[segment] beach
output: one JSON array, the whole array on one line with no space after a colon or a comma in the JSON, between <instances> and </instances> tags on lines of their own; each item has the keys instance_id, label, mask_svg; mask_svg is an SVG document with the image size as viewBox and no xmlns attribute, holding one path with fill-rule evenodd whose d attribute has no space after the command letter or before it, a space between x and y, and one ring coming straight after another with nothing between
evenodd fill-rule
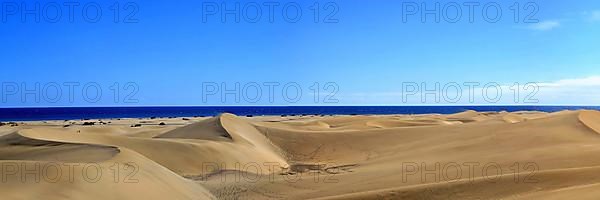
<instances>
[{"instance_id":1,"label":"beach","mask_svg":"<svg viewBox=\"0 0 600 200\"><path fill-rule=\"evenodd\" d=\"M568 110L556 112L523 111L515 112L479 112L471 110L452 114L342 115L308 115L242 116L226 113L214 117L128 118L3 122L0 127L0 165L2 169L0 195L4 199L566 199L595 199L600 193L600 144L600 112L589 110Z\"/></svg>"}]
</instances>

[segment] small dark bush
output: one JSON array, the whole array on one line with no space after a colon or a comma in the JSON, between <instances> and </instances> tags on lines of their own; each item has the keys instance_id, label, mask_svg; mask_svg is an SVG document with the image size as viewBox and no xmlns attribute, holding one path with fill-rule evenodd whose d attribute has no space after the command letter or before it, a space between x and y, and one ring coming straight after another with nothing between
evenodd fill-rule
<instances>
[{"instance_id":1,"label":"small dark bush","mask_svg":"<svg viewBox=\"0 0 600 200\"><path fill-rule=\"evenodd\" d=\"M85 122L81 125L86 126L90 126L95 125L95 122Z\"/></svg>"}]
</instances>

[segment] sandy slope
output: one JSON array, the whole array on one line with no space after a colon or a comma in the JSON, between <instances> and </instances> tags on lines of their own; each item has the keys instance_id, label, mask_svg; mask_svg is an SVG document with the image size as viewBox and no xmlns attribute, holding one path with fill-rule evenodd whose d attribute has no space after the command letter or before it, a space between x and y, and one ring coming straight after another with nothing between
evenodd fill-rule
<instances>
[{"instance_id":1,"label":"sandy slope","mask_svg":"<svg viewBox=\"0 0 600 200\"><path fill-rule=\"evenodd\" d=\"M251 118L225 114L213 118L167 119L105 119L93 126L83 126L83 121L28 122L15 126L0 126L0 166L2 170L0 193L2 199L304 199L594 199L600 195L600 135L600 111L565 111L554 113L528 112L465 112L448 115L324 116L256 117ZM98 180L93 179L97 168L102 174Z\"/></svg>"},{"instance_id":2,"label":"sandy slope","mask_svg":"<svg viewBox=\"0 0 600 200\"><path fill-rule=\"evenodd\" d=\"M0 190L3 199L145 199L214 199L215 197L202 187L181 177L165 168L129 149L98 145L90 143L75 143L63 142L50 136L54 132L40 133L44 130L23 130L3 136L0 140L5 145L0 148L3 158L0 162L3 172L2 186Z\"/></svg>"}]
</instances>

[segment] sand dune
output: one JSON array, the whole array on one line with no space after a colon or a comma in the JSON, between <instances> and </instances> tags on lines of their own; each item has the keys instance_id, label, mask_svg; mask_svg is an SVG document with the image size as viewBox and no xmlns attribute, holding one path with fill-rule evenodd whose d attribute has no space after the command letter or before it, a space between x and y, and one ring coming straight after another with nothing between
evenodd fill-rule
<instances>
[{"instance_id":1,"label":"sand dune","mask_svg":"<svg viewBox=\"0 0 600 200\"><path fill-rule=\"evenodd\" d=\"M398 119L379 119L375 120L371 120L367 122L366 121L367 126L370 126L378 128L390 128L401 127L422 126L432 126L436 125L453 124L443 120L423 119L412 119L408 120Z\"/></svg>"},{"instance_id":2,"label":"sand dune","mask_svg":"<svg viewBox=\"0 0 600 200\"><path fill-rule=\"evenodd\" d=\"M68 143L56 142L36 139L23 136L17 132L0 137L0 157L4 160L32 160L43 161L66 162L99 162L107 160L119 153L119 149L114 147L94 145ZM88 155L84 157L80 155Z\"/></svg>"},{"instance_id":3,"label":"sand dune","mask_svg":"<svg viewBox=\"0 0 600 200\"><path fill-rule=\"evenodd\" d=\"M183 178L163 167L131 150L115 147L81 143L82 144L60 142L48 137L42 137L28 130L24 130L4 136L0 139L6 146L2 146L2 160L0 161L4 174L0 191L3 199L141 199L216 199L207 190L196 184Z\"/></svg>"},{"instance_id":4,"label":"sand dune","mask_svg":"<svg viewBox=\"0 0 600 200\"><path fill-rule=\"evenodd\" d=\"M510 123L517 123L522 122L528 119L516 114L507 114L503 116L502 115L502 119L507 122Z\"/></svg>"},{"instance_id":5,"label":"sand dune","mask_svg":"<svg viewBox=\"0 0 600 200\"><path fill-rule=\"evenodd\" d=\"M579 119L581 123L582 123L588 127L592 130L596 131L595 132L600 134L600 112L598 111L582 111L579 115Z\"/></svg>"},{"instance_id":6,"label":"sand dune","mask_svg":"<svg viewBox=\"0 0 600 200\"><path fill-rule=\"evenodd\" d=\"M217 140L220 141L232 141L232 137L223 126L221 123L221 117L215 117L211 118L176 129L156 136L156 138L168 138L191 139Z\"/></svg>"},{"instance_id":7,"label":"sand dune","mask_svg":"<svg viewBox=\"0 0 600 200\"><path fill-rule=\"evenodd\" d=\"M528 112L484 112L466 111L449 115L429 114L425 115L337 116L240 117L230 114L207 118L179 119L140 119L104 120L98 125L85 126L79 121L27 122L17 127L0 126L0 165L3 171L0 193L3 199L304 199L562 199L566 198L595 199L600 193L600 160L595 158L600 152L600 111L566 111L554 113ZM103 175L97 182L90 181L90 169L99 169ZM88 173L76 173L71 177L67 177L69 170ZM35 171L43 175L36 180Z\"/></svg>"}]
</instances>

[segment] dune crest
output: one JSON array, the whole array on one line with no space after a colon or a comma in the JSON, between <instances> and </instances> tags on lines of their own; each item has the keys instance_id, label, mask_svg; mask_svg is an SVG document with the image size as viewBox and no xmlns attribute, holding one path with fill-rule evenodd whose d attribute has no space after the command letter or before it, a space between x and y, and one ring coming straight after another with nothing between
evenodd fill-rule
<instances>
[{"instance_id":1,"label":"dune crest","mask_svg":"<svg viewBox=\"0 0 600 200\"><path fill-rule=\"evenodd\" d=\"M404 127L425 126L448 125L454 123L444 121L444 120L422 119L408 119L410 120L402 119L378 119L376 120L371 120L366 122L366 125L371 127L382 128L391 128Z\"/></svg>"},{"instance_id":2,"label":"dune crest","mask_svg":"<svg viewBox=\"0 0 600 200\"><path fill-rule=\"evenodd\" d=\"M600 112L598 111L593 111L588 110L584 111L581 111L578 116L579 121L592 130L599 134L600 134Z\"/></svg>"},{"instance_id":3,"label":"dune crest","mask_svg":"<svg viewBox=\"0 0 600 200\"><path fill-rule=\"evenodd\" d=\"M257 164L261 166L267 164L271 165L276 163L279 167L271 168L264 168L254 173L265 174L280 172L289 166L282 151L274 145L260 132L251 124L231 114L224 114L218 117L224 130L231 136L232 140L215 139L214 135L204 139L168 138L142 138L110 135L92 134L94 133L81 134L74 132L65 132L59 129L38 129L22 130L20 134L41 139L60 142L106 145L130 149L164 166L182 176L205 176L227 170L241 170L239 166L244 166L252 164ZM197 134L214 132L215 127L203 127L192 124L181 128L180 135L191 138Z\"/></svg>"},{"instance_id":4,"label":"dune crest","mask_svg":"<svg viewBox=\"0 0 600 200\"><path fill-rule=\"evenodd\" d=\"M95 145L57 142L53 141L41 140L24 136L18 132L14 132L0 137L0 158L7 160L32 160L58 162L101 162L112 158L117 155L120 151L118 148L114 147ZM81 155L89 155L82 158Z\"/></svg>"},{"instance_id":5,"label":"dune crest","mask_svg":"<svg viewBox=\"0 0 600 200\"><path fill-rule=\"evenodd\" d=\"M523 117L516 114L510 113L503 115L502 118L503 120L508 123L517 123L522 122L527 120L527 119Z\"/></svg>"},{"instance_id":6,"label":"dune crest","mask_svg":"<svg viewBox=\"0 0 600 200\"><path fill-rule=\"evenodd\" d=\"M224 141L232 141L232 137L222 125L221 118L220 116L207 119L178 128L159 135L154 138L168 138L191 139L211 140Z\"/></svg>"},{"instance_id":7,"label":"dune crest","mask_svg":"<svg viewBox=\"0 0 600 200\"><path fill-rule=\"evenodd\" d=\"M260 155L255 155L264 158L259 160L267 160L278 163L283 167L287 167L288 165L283 153L279 148L275 145L262 133L253 125L246 121L232 114L225 113L216 117L182 127L168 132L157 137L160 138L168 138L191 139L216 141L231 142L235 145L253 149L256 153L260 153Z\"/></svg>"}]
</instances>

